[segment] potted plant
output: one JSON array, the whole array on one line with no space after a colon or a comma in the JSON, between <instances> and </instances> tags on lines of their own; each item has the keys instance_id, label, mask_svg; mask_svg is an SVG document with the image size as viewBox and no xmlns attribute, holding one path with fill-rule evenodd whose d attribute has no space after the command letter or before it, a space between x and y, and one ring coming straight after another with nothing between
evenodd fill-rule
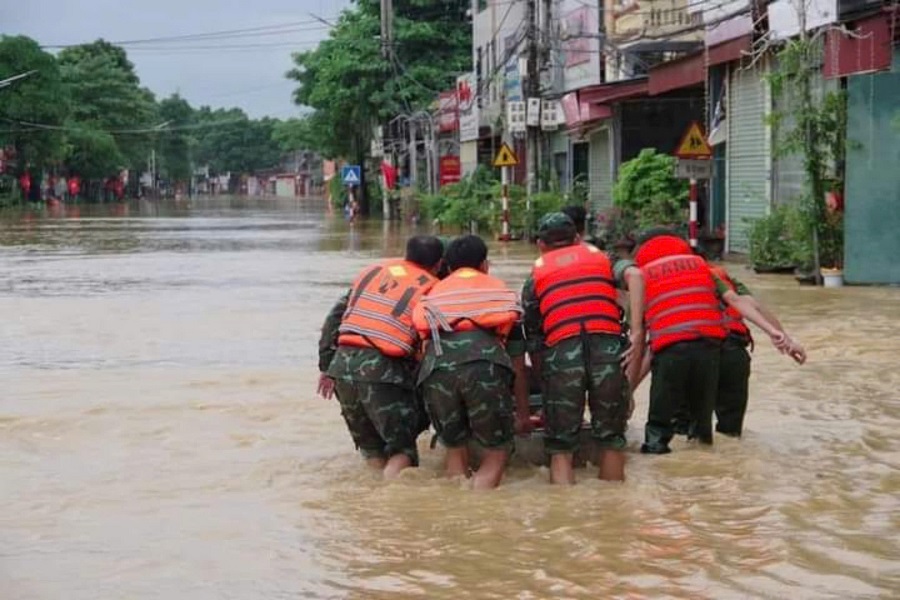
<instances>
[{"instance_id":1,"label":"potted plant","mask_svg":"<svg viewBox=\"0 0 900 600\"><path fill-rule=\"evenodd\" d=\"M821 269L824 287L843 287L843 214L837 210L827 210L821 229L821 237L819 242Z\"/></svg>"}]
</instances>

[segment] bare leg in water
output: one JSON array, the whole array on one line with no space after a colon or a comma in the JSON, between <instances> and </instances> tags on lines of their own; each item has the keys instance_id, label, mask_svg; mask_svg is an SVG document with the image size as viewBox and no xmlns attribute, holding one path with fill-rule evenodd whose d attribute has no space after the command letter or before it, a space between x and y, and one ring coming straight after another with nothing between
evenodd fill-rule
<instances>
[{"instance_id":1,"label":"bare leg in water","mask_svg":"<svg viewBox=\"0 0 900 600\"><path fill-rule=\"evenodd\" d=\"M599 479L607 481L625 481L625 470L626 456L624 452L615 450L602 450L600 457L600 466L598 475Z\"/></svg>"},{"instance_id":2,"label":"bare leg in water","mask_svg":"<svg viewBox=\"0 0 900 600\"><path fill-rule=\"evenodd\" d=\"M452 448L447 448L445 473L448 478L463 477L468 476L469 466L469 455L467 446Z\"/></svg>"},{"instance_id":3,"label":"bare leg in water","mask_svg":"<svg viewBox=\"0 0 900 600\"><path fill-rule=\"evenodd\" d=\"M499 484L502 478L505 469L509 454L507 450L485 450L479 467L473 478L473 490L488 490L496 488Z\"/></svg>"},{"instance_id":4,"label":"bare leg in water","mask_svg":"<svg viewBox=\"0 0 900 600\"><path fill-rule=\"evenodd\" d=\"M370 458L366 459L366 465L371 469L380 471L384 469L387 462L385 458L379 457L374 458Z\"/></svg>"},{"instance_id":5,"label":"bare leg in water","mask_svg":"<svg viewBox=\"0 0 900 600\"><path fill-rule=\"evenodd\" d=\"M551 456L550 477L551 484L564 485L573 485L575 482L575 477L573 465L573 454L569 453L558 453Z\"/></svg>"},{"instance_id":6,"label":"bare leg in water","mask_svg":"<svg viewBox=\"0 0 900 600\"><path fill-rule=\"evenodd\" d=\"M412 466L412 459L407 455L402 453L391 456L383 468L383 475L386 480L395 479L403 470Z\"/></svg>"}]
</instances>

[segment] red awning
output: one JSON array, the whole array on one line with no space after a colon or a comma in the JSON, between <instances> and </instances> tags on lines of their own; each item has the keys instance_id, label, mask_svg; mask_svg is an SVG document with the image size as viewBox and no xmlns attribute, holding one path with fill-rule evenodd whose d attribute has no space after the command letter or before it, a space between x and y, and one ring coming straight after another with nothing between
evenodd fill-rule
<instances>
[{"instance_id":1,"label":"red awning","mask_svg":"<svg viewBox=\"0 0 900 600\"><path fill-rule=\"evenodd\" d=\"M697 85L705 82L706 72L704 61L704 54L703 52L663 63L650 70L648 91L651 96L661 94L673 90Z\"/></svg>"},{"instance_id":2,"label":"red awning","mask_svg":"<svg viewBox=\"0 0 900 600\"><path fill-rule=\"evenodd\" d=\"M578 96L579 100L584 103L599 104L605 104L641 96L646 95L648 90L648 80L644 78L624 81L608 83L585 88L579 91Z\"/></svg>"},{"instance_id":3,"label":"red awning","mask_svg":"<svg viewBox=\"0 0 900 600\"><path fill-rule=\"evenodd\" d=\"M890 15L883 13L848 24L849 36L836 29L829 30L826 35L823 75L827 80L857 74L887 70L891 68L892 60L892 34L890 28Z\"/></svg>"},{"instance_id":4,"label":"red awning","mask_svg":"<svg viewBox=\"0 0 900 600\"><path fill-rule=\"evenodd\" d=\"M708 58L707 64L711 66L739 60L743 57L743 52L750 52L752 41L752 35L746 35L707 48Z\"/></svg>"}]
</instances>

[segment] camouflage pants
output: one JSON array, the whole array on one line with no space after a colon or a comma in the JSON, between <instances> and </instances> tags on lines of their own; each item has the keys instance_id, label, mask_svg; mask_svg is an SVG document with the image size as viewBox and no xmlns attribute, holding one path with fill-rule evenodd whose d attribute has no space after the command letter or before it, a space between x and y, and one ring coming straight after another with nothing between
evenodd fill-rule
<instances>
[{"instance_id":1,"label":"camouflage pants","mask_svg":"<svg viewBox=\"0 0 900 600\"><path fill-rule=\"evenodd\" d=\"M620 450L625 448L630 390L620 364L620 356L617 344L613 344L616 350L611 352L599 352L597 348L582 362L560 370L550 370L545 367L543 375L543 396L545 416L545 449L550 454L573 453L578 449L580 433L584 417L585 399L590 410L592 434L599 446L608 449ZM552 350L547 355L546 361L552 361Z\"/></svg>"},{"instance_id":2,"label":"camouflage pants","mask_svg":"<svg viewBox=\"0 0 900 600\"><path fill-rule=\"evenodd\" d=\"M511 390L512 374L508 369L489 361L477 361L464 364L457 370L442 369L432 372L422 384L422 390L427 409L440 441L445 447L456 448L465 445L471 437L485 448L492 449L510 448L513 442L514 430L513 401Z\"/></svg>"},{"instance_id":3,"label":"camouflage pants","mask_svg":"<svg viewBox=\"0 0 900 600\"><path fill-rule=\"evenodd\" d=\"M393 384L360 382L338 378L335 388L342 414L356 446L365 458L388 458L397 454L405 454L410 457L414 465L418 464L416 439L420 430L416 396L414 391Z\"/></svg>"}]
</instances>

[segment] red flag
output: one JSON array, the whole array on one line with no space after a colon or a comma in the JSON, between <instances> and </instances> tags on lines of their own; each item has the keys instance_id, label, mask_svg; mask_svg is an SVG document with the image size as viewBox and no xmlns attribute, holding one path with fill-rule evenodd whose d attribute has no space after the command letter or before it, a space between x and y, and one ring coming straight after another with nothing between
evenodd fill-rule
<instances>
[{"instance_id":1,"label":"red flag","mask_svg":"<svg viewBox=\"0 0 900 600\"><path fill-rule=\"evenodd\" d=\"M397 181L397 169L390 165L387 161L382 161L381 169L386 189L394 189Z\"/></svg>"}]
</instances>

